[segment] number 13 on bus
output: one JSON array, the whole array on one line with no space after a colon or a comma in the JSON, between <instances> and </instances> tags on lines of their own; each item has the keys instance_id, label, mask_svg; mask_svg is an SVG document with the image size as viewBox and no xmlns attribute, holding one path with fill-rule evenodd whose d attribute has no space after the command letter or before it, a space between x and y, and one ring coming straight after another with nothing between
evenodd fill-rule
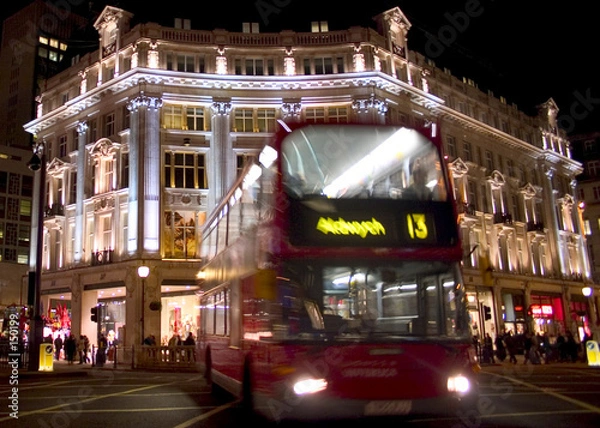
<instances>
[{"instance_id":1,"label":"number 13 on bus","mask_svg":"<svg viewBox=\"0 0 600 428\"><path fill-rule=\"evenodd\" d=\"M203 277L198 344L199 363L208 381L238 396L245 407L272 420L295 419L324 419L369 416L455 412L476 404L478 365L470 336L465 289L461 274L462 249L458 229L456 207L436 125L420 130L393 126L346 124L305 124L292 127L282 123L282 130L250 162L208 219L203 233L202 264Z\"/></svg>"}]
</instances>

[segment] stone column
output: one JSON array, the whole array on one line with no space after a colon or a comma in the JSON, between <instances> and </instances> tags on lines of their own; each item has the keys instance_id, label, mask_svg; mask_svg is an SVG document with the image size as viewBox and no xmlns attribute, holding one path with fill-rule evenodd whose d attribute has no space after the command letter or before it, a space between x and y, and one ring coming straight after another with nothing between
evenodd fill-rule
<instances>
[{"instance_id":1,"label":"stone column","mask_svg":"<svg viewBox=\"0 0 600 428\"><path fill-rule=\"evenodd\" d=\"M146 96L141 90L140 95L129 101L128 108L131 112L130 154L128 214L128 236L127 250L130 255L137 252L140 256L143 252L158 253L160 240L159 234L161 217L160 212L160 108L163 102L160 98Z\"/></svg>"},{"instance_id":2,"label":"stone column","mask_svg":"<svg viewBox=\"0 0 600 428\"><path fill-rule=\"evenodd\" d=\"M214 99L212 106L212 136L209 155L209 162L207 162L209 169L208 174L209 178L208 207L208 212L211 212L225 194L235 178L235 170L236 166L234 162L231 135L230 131L231 127L230 121L232 106L230 100L218 100Z\"/></svg>"},{"instance_id":3,"label":"stone column","mask_svg":"<svg viewBox=\"0 0 600 428\"><path fill-rule=\"evenodd\" d=\"M552 179L555 173L554 169L544 163L541 167L541 171L544 171L542 183L544 204L543 203L545 223L547 234L548 247L551 256L552 272L559 276L564 272L570 272L567 268L568 263L564 259L564 254L562 250L562 246L560 242L557 212L555 208L558 205L552 184Z\"/></svg>"},{"instance_id":4,"label":"stone column","mask_svg":"<svg viewBox=\"0 0 600 428\"><path fill-rule=\"evenodd\" d=\"M87 161L86 143L88 126L86 122L81 122L77 125L78 139L77 176L76 191L76 207L75 218L74 241L74 252L73 259L75 266L83 261L84 257L83 252L84 248L84 214L85 185L92 180L86 180L86 159Z\"/></svg>"}]
</instances>

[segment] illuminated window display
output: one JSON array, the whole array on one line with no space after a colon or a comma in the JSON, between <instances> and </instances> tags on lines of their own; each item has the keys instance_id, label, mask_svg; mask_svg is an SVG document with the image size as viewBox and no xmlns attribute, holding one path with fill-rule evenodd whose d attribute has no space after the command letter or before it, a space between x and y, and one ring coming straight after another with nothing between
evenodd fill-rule
<instances>
[{"instance_id":1,"label":"illuminated window display","mask_svg":"<svg viewBox=\"0 0 600 428\"><path fill-rule=\"evenodd\" d=\"M193 332L194 338L196 338L198 323L197 317L198 309L198 298L195 294L179 295L167 296L163 295L162 299L161 328L161 343L166 346L170 338L175 334L179 335L182 341L186 338L189 332Z\"/></svg>"}]
</instances>

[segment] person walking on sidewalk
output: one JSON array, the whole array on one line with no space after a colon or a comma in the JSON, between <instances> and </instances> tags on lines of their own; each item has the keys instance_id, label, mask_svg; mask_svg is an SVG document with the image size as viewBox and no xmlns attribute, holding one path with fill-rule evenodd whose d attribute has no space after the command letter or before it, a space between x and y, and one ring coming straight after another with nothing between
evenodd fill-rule
<instances>
[{"instance_id":1,"label":"person walking on sidewalk","mask_svg":"<svg viewBox=\"0 0 600 428\"><path fill-rule=\"evenodd\" d=\"M68 338L65 341L65 353L68 364L73 364L74 362L75 355L77 350L77 342L75 336L71 333Z\"/></svg>"},{"instance_id":2,"label":"person walking on sidewalk","mask_svg":"<svg viewBox=\"0 0 600 428\"><path fill-rule=\"evenodd\" d=\"M512 331L509 331L506 335L504 339L504 340L506 344L506 349L508 353L509 357L509 362L515 364L517 363L516 355L517 349L516 340L514 336L512 335Z\"/></svg>"},{"instance_id":3,"label":"person walking on sidewalk","mask_svg":"<svg viewBox=\"0 0 600 428\"><path fill-rule=\"evenodd\" d=\"M60 358L60 354L63 346L63 341L61 336L60 335L57 335L57 336L54 340L55 361L59 361Z\"/></svg>"}]
</instances>

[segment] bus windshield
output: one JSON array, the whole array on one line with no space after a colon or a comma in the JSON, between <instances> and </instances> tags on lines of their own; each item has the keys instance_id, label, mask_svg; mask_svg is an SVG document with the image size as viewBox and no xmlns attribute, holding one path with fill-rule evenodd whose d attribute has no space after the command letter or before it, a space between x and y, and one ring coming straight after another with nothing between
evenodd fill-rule
<instances>
[{"instance_id":1,"label":"bus windshield","mask_svg":"<svg viewBox=\"0 0 600 428\"><path fill-rule=\"evenodd\" d=\"M312 125L293 131L282 141L282 163L283 183L288 195L299 199L307 195L318 195L330 198L363 198L447 200L446 184L442 171L439 152L430 140L416 130L400 127L366 127L358 125Z\"/></svg>"},{"instance_id":2,"label":"bus windshield","mask_svg":"<svg viewBox=\"0 0 600 428\"><path fill-rule=\"evenodd\" d=\"M458 267L455 263L413 261L376 265L367 265L362 263L340 265L302 260L284 262L282 275L278 276L278 304L282 309L268 312L282 315L272 319L274 332L279 332L283 339L314 339L320 337L342 340L346 338L354 340L376 336L386 338L404 336L464 338L468 336L468 321L463 318L464 308L464 289Z\"/></svg>"}]
</instances>

